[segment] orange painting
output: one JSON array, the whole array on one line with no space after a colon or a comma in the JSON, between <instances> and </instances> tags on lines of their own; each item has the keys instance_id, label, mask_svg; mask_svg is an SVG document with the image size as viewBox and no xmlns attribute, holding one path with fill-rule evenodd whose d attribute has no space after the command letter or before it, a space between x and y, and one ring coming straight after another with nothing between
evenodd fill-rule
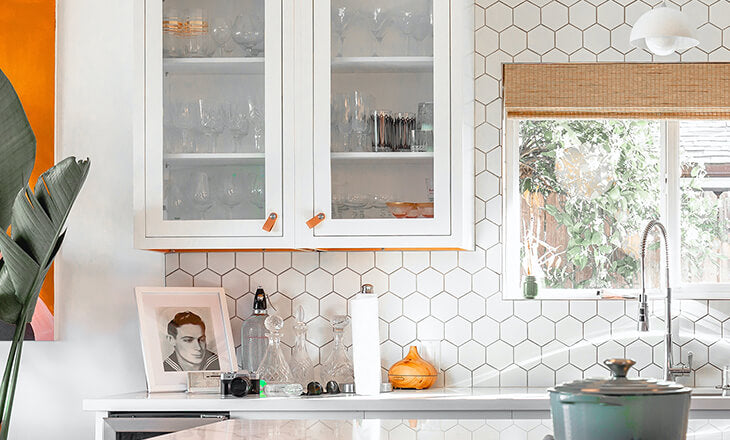
<instances>
[{"instance_id":1,"label":"orange painting","mask_svg":"<svg viewBox=\"0 0 730 440\"><path fill-rule=\"evenodd\" d=\"M54 164L55 100L56 4L55 0L3 0L0 10L0 68L10 80L19 96L37 140L37 149L35 166L30 180L32 188L39 175ZM54 300L53 267L47 276L31 323L35 340L54 340Z\"/></svg>"}]
</instances>

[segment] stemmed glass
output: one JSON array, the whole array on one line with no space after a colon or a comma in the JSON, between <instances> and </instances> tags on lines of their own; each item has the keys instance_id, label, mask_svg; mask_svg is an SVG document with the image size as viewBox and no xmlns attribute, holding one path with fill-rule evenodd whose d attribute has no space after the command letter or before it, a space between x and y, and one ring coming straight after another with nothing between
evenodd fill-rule
<instances>
[{"instance_id":1,"label":"stemmed glass","mask_svg":"<svg viewBox=\"0 0 730 440\"><path fill-rule=\"evenodd\" d=\"M224 131L227 122L226 117L226 113L223 105L216 101L205 99L198 99L199 109L199 115L200 125L207 141L200 146L197 152L231 152L229 151L222 151L218 144L219 135ZM224 150L230 150L229 146Z\"/></svg>"},{"instance_id":2,"label":"stemmed glass","mask_svg":"<svg viewBox=\"0 0 730 440\"><path fill-rule=\"evenodd\" d=\"M245 191L242 177L236 172L230 172L221 176L221 185L220 200L228 209L228 218L233 220L233 208L242 203L245 197Z\"/></svg>"},{"instance_id":3,"label":"stemmed glass","mask_svg":"<svg viewBox=\"0 0 730 440\"><path fill-rule=\"evenodd\" d=\"M205 214L212 206L214 202L210 189L210 179L207 173L202 171L197 171L192 174L190 192L191 196L190 198L193 204L200 214L200 218L204 220L205 218Z\"/></svg>"},{"instance_id":4,"label":"stemmed glass","mask_svg":"<svg viewBox=\"0 0 730 440\"><path fill-rule=\"evenodd\" d=\"M368 145L368 138L367 134L370 127L369 122L370 116L369 112L372 104L372 97L356 90L351 96L350 105L351 103L351 129L355 138L355 143L357 147L357 151L367 151L371 149L371 145Z\"/></svg>"},{"instance_id":5,"label":"stemmed glass","mask_svg":"<svg viewBox=\"0 0 730 440\"><path fill-rule=\"evenodd\" d=\"M398 12L397 19L396 21L401 31L406 37L406 55L411 55L411 39L415 29L417 20L416 13L412 9L407 7L407 8L402 10Z\"/></svg>"},{"instance_id":6,"label":"stemmed glass","mask_svg":"<svg viewBox=\"0 0 730 440\"><path fill-rule=\"evenodd\" d=\"M211 37L218 47L220 57L224 56L224 50L228 55L233 50L225 45L231 40L232 34L232 30L228 21L224 18L216 18L211 21L210 25L211 31Z\"/></svg>"},{"instance_id":7,"label":"stemmed glass","mask_svg":"<svg viewBox=\"0 0 730 440\"><path fill-rule=\"evenodd\" d=\"M421 47L423 46L423 42L428 36L432 35L433 26L431 13L426 12L424 13L415 15L414 18L413 29L412 34L414 39L418 41L418 42ZM429 50L424 50L424 55L429 55Z\"/></svg>"},{"instance_id":8,"label":"stemmed glass","mask_svg":"<svg viewBox=\"0 0 730 440\"><path fill-rule=\"evenodd\" d=\"M197 103L191 102L184 102L173 105L173 112L172 119L175 126L180 129L179 147L179 151L183 153L188 153L196 151L197 147L194 130L198 125L198 114Z\"/></svg>"},{"instance_id":9,"label":"stemmed glass","mask_svg":"<svg viewBox=\"0 0 730 440\"><path fill-rule=\"evenodd\" d=\"M377 41L373 48L373 52L372 56L379 56L378 51L382 43L382 41L385 35L387 25L391 19L390 12L381 6L375 6L375 7L363 12L366 24L369 30Z\"/></svg>"},{"instance_id":10,"label":"stemmed glass","mask_svg":"<svg viewBox=\"0 0 730 440\"><path fill-rule=\"evenodd\" d=\"M340 43L336 57L342 57L345 37L345 33L351 22L353 13L351 7L350 7L342 2L338 5L332 7L332 31L338 35Z\"/></svg>"},{"instance_id":11,"label":"stemmed glass","mask_svg":"<svg viewBox=\"0 0 730 440\"><path fill-rule=\"evenodd\" d=\"M165 210L167 211L167 216L166 220L180 220L184 214L185 206L185 200L180 187L180 180L177 176L173 176L170 181L168 181L166 196Z\"/></svg>"},{"instance_id":12,"label":"stemmed glass","mask_svg":"<svg viewBox=\"0 0 730 440\"><path fill-rule=\"evenodd\" d=\"M259 43L263 41L264 33L261 18L254 15L246 14L244 15L239 15L236 19L233 26L233 40L241 46L245 51L247 57L252 57L259 56L260 51L256 47Z\"/></svg>"},{"instance_id":13,"label":"stemmed glass","mask_svg":"<svg viewBox=\"0 0 730 440\"><path fill-rule=\"evenodd\" d=\"M244 106L233 102L230 106L228 124L229 128L232 133L237 153L238 152L243 152L244 146L244 139L249 133L250 124L249 121L249 114L247 106Z\"/></svg>"},{"instance_id":14,"label":"stemmed glass","mask_svg":"<svg viewBox=\"0 0 730 440\"><path fill-rule=\"evenodd\" d=\"M338 145L333 145L333 151L348 151L348 142L350 134L352 131L351 123L352 115L351 97L346 94L336 94L333 98L333 126L340 138L336 140Z\"/></svg>"},{"instance_id":15,"label":"stemmed glass","mask_svg":"<svg viewBox=\"0 0 730 440\"><path fill-rule=\"evenodd\" d=\"M265 148L265 123L263 114L255 102L253 98L248 98L248 116L250 121L253 126L254 134L254 150L259 153L264 152Z\"/></svg>"},{"instance_id":16,"label":"stemmed glass","mask_svg":"<svg viewBox=\"0 0 730 440\"><path fill-rule=\"evenodd\" d=\"M258 173L251 173L248 175L249 187L249 200L251 204L260 209L263 209L265 205L264 180L264 176Z\"/></svg>"}]
</instances>

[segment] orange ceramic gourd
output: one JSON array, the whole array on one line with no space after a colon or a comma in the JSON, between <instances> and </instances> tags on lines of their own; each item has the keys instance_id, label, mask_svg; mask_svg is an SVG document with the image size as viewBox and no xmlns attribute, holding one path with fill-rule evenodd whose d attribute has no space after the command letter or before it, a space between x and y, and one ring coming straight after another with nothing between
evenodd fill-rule
<instances>
[{"instance_id":1,"label":"orange ceramic gourd","mask_svg":"<svg viewBox=\"0 0 730 440\"><path fill-rule=\"evenodd\" d=\"M408 355L402 360L395 363L389 370L388 378L394 388L423 389L428 388L434 384L437 379L438 374L436 369L428 362L422 359L418 353L416 346L411 346Z\"/></svg>"}]
</instances>

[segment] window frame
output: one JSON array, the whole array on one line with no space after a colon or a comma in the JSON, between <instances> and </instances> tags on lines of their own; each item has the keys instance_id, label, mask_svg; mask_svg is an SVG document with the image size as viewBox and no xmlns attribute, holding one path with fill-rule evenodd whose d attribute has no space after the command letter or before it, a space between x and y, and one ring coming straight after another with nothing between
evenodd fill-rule
<instances>
[{"instance_id":1,"label":"window frame","mask_svg":"<svg viewBox=\"0 0 730 440\"><path fill-rule=\"evenodd\" d=\"M730 283L683 283L680 272L674 268L681 268L681 242L680 137L680 120L660 120L660 168L661 196L659 206L661 223L666 224L671 267L669 284L672 288L673 298L682 299L730 299ZM502 184L503 208L503 298L510 300L524 299L522 293L520 251L522 245L520 216L521 198L519 187L519 123L528 119L518 118L505 119L502 142L504 155ZM640 289L550 289L542 288L536 299L548 300L607 299L632 299L638 296ZM664 297L664 289L648 289L649 297ZM518 243L518 246L510 246L509 243Z\"/></svg>"}]
</instances>

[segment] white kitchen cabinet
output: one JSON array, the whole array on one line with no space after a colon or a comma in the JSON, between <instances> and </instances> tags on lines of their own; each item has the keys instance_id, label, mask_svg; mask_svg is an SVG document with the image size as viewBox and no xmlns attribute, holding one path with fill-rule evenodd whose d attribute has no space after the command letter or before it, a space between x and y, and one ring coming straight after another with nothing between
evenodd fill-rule
<instances>
[{"instance_id":1,"label":"white kitchen cabinet","mask_svg":"<svg viewBox=\"0 0 730 440\"><path fill-rule=\"evenodd\" d=\"M135 154L135 245L144 249L300 248L317 249L387 248L473 248L473 4L465 0L334 1L250 0L138 0L143 14L144 54L141 58ZM386 203L412 202L401 217L397 219ZM381 2L386 13L383 20L369 20ZM225 43L226 22L235 38ZM270 231L263 227L274 214L277 218ZM333 27L338 18L349 19L347 26ZM256 43L252 27L264 36ZM199 40L211 44L201 52Z\"/></svg>"}]
</instances>

